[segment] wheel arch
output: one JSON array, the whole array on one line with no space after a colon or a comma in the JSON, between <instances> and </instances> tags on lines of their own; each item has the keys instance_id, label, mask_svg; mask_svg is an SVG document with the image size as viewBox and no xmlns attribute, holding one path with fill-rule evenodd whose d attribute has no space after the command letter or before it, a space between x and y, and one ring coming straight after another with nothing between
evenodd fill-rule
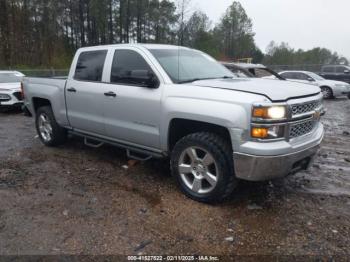
<instances>
[{"instance_id":1,"label":"wheel arch","mask_svg":"<svg viewBox=\"0 0 350 262\"><path fill-rule=\"evenodd\" d=\"M331 92L331 97L330 98L334 97L334 90L331 86L327 85L322 85L320 86L321 92L323 88L326 88L330 90Z\"/></svg>"},{"instance_id":2,"label":"wheel arch","mask_svg":"<svg viewBox=\"0 0 350 262\"><path fill-rule=\"evenodd\" d=\"M179 118L175 118L170 121L168 130L167 143L168 151L171 152L177 142L182 138L190 134L201 132L207 132L216 134L220 136L228 142L231 149L232 147L231 138L230 133L228 128L223 126L212 123L195 120L189 119Z\"/></svg>"},{"instance_id":3,"label":"wheel arch","mask_svg":"<svg viewBox=\"0 0 350 262\"><path fill-rule=\"evenodd\" d=\"M44 106L48 106L52 107L51 101L49 99L38 97L34 97L33 96L32 101L33 106L35 114L39 108Z\"/></svg>"}]
</instances>

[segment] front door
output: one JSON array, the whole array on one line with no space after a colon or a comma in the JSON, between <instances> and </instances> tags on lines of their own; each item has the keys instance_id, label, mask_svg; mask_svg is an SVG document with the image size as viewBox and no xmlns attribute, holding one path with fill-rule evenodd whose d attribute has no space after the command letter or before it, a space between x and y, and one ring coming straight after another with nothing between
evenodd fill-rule
<instances>
[{"instance_id":1,"label":"front door","mask_svg":"<svg viewBox=\"0 0 350 262\"><path fill-rule=\"evenodd\" d=\"M115 140L141 146L148 148L159 148L160 144L160 127L161 93L161 86L157 85L152 88L146 85L144 76L151 74L159 79L154 73L146 56L136 50L128 49L116 49L114 55L111 67L111 74L110 79L111 85L115 88L116 98L106 101L104 109L105 121L107 135Z\"/></svg>"}]
</instances>

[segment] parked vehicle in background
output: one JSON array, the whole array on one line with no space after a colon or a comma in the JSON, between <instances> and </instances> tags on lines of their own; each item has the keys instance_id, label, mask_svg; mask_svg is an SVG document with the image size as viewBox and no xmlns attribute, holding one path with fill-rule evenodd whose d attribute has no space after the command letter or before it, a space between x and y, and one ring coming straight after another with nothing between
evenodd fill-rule
<instances>
[{"instance_id":1,"label":"parked vehicle in background","mask_svg":"<svg viewBox=\"0 0 350 262\"><path fill-rule=\"evenodd\" d=\"M341 65L327 65L322 67L320 74L323 78L327 79L332 80L342 81L350 84L350 68L349 66Z\"/></svg>"},{"instance_id":2,"label":"parked vehicle in background","mask_svg":"<svg viewBox=\"0 0 350 262\"><path fill-rule=\"evenodd\" d=\"M278 73L267 67L263 65L259 64L239 63L234 63L222 62L223 65L233 72L236 73L236 72L245 74L247 78L248 77L267 78L273 79L286 80L278 74Z\"/></svg>"},{"instance_id":3,"label":"parked vehicle in background","mask_svg":"<svg viewBox=\"0 0 350 262\"><path fill-rule=\"evenodd\" d=\"M16 107L20 108L23 104L23 100L21 88L21 82L24 76L23 74L17 71L0 71L0 108L3 109L8 109Z\"/></svg>"},{"instance_id":4,"label":"parked vehicle in background","mask_svg":"<svg viewBox=\"0 0 350 262\"><path fill-rule=\"evenodd\" d=\"M192 199L205 202L214 202L223 200L232 193L239 179L258 181L282 177L308 168L317 152L324 135L323 125L319 121L323 111L322 96L318 87L310 87L300 83L252 78L235 78L231 72L208 55L196 50L180 47L164 45L137 45L127 44L82 48L78 50L72 63L68 79L32 78L24 78L25 104L36 119L36 128L41 141L48 146L58 146L67 140L67 133L84 137L85 144L96 147L106 143L118 146L126 149L129 157L144 160L154 157L162 158L170 156L172 173L183 192Z\"/></svg>"},{"instance_id":5,"label":"parked vehicle in background","mask_svg":"<svg viewBox=\"0 0 350 262\"><path fill-rule=\"evenodd\" d=\"M343 96L348 96L350 93L350 84L344 82L331 80L327 80L320 76L312 72L304 71L285 71L278 73L283 77L288 80L297 82L306 83L320 87L322 92L325 99L329 99L338 97Z\"/></svg>"},{"instance_id":6,"label":"parked vehicle in background","mask_svg":"<svg viewBox=\"0 0 350 262\"><path fill-rule=\"evenodd\" d=\"M251 78L256 77L246 69L239 66L235 63L225 62L219 62L223 65L228 69L236 76L242 78Z\"/></svg>"}]
</instances>

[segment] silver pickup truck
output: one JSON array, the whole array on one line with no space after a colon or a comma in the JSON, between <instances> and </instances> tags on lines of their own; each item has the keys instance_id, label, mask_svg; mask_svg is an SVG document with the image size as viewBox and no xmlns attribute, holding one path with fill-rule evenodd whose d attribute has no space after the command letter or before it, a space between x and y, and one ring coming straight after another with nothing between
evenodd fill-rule
<instances>
[{"instance_id":1,"label":"silver pickup truck","mask_svg":"<svg viewBox=\"0 0 350 262\"><path fill-rule=\"evenodd\" d=\"M183 192L192 199L205 202L214 202L223 200L232 193L239 179L254 181L267 180L285 176L308 168L314 157L323 138L324 130L319 120L323 112L322 97L319 87L284 81L260 79L249 79L235 78L233 74L211 57L199 51L181 47L162 45L141 45L127 44L82 48L78 50L72 63L68 79L25 78L23 85L26 106L35 117L37 131L42 142L48 146L58 146L66 141L68 133L83 137L87 145L97 147L105 143L125 148L129 157L144 160L151 158L170 158L172 173Z\"/></svg>"}]
</instances>

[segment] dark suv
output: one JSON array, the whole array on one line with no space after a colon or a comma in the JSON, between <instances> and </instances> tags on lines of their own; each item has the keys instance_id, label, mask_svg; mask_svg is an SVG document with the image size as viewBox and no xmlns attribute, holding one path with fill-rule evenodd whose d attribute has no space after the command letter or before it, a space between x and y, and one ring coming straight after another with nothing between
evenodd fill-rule
<instances>
[{"instance_id":1,"label":"dark suv","mask_svg":"<svg viewBox=\"0 0 350 262\"><path fill-rule=\"evenodd\" d=\"M325 78L327 79L341 81L346 82L350 84L350 68L349 66L341 65L328 65L322 67L320 75Z\"/></svg>"}]
</instances>

